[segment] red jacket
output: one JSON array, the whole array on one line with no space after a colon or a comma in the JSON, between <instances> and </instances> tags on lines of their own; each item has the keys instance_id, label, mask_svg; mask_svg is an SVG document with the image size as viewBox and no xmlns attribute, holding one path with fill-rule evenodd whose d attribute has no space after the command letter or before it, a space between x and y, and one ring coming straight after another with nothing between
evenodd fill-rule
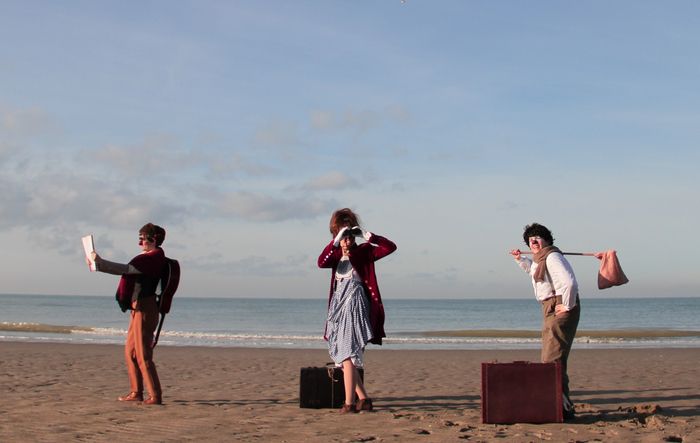
<instances>
[{"instance_id":1,"label":"red jacket","mask_svg":"<svg viewBox=\"0 0 700 443\"><path fill-rule=\"evenodd\" d=\"M363 282L365 291L369 298L370 308L370 324L372 328L373 336L371 343L382 345L382 338L386 336L384 329L385 314L375 272L374 262L394 252L397 247L392 241L378 235L372 234L368 242L357 245L350 252L350 261L354 269ZM323 268L332 268L329 297L329 306L335 287L335 274L337 266L342 256L342 248L334 246L332 240L321 253L318 259L318 267ZM327 338L325 332L323 338Z\"/></svg>"},{"instance_id":2,"label":"red jacket","mask_svg":"<svg viewBox=\"0 0 700 443\"><path fill-rule=\"evenodd\" d=\"M162 275L165 264L165 257L163 249L159 247L151 251L142 253L133 258L129 263L135 267L141 274L123 274L120 280L117 290L116 299L123 312L131 308L132 301L147 298L155 295L160 278Z\"/></svg>"}]
</instances>

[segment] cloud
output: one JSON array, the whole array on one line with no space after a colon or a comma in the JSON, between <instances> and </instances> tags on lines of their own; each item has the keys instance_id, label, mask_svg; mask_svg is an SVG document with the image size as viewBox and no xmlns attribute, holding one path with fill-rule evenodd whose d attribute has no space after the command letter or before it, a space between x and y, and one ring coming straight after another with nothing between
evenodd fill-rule
<instances>
[{"instance_id":1,"label":"cloud","mask_svg":"<svg viewBox=\"0 0 700 443\"><path fill-rule=\"evenodd\" d=\"M411 120L411 114L404 107L394 105L378 110L351 110L339 111L318 109L310 112L306 121L279 120L270 122L256 131L253 136L253 146L279 155L281 159L287 160L298 155L300 151L319 147L316 137L320 135L331 136L345 136L349 133L355 137L365 134L374 129L396 123L404 123Z\"/></svg>"},{"instance_id":2,"label":"cloud","mask_svg":"<svg viewBox=\"0 0 700 443\"><path fill-rule=\"evenodd\" d=\"M186 263L187 268L227 275L267 277L266 278L278 276L298 276L308 273L308 264L312 259L304 254L286 256L280 259L273 259L261 256L250 256L234 260L225 260L221 253L215 253L210 255L194 258Z\"/></svg>"},{"instance_id":3,"label":"cloud","mask_svg":"<svg viewBox=\"0 0 700 443\"><path fill-rule=\"evenodd\" d=\"M333 171L326 174L319 176L313 178L301 185L301 189L305 191L341 190L351 188L358 188L362 186L357 180L339 171Z\"/></svg>"},{"instance_id":4,"label":"cloud","mask_svg":"<svg viewBox=\"0 0 700 443\"><path fill-rule=\"evenodd\" d=\"M99 148L74 151L44 148L40 153L29 153L25 158L5 165L0 180L0 188L7 191L0 194L0 230L20 229L26 231L32 243L66 254L74 253L75 239L87 231L137 227L149 220L162 224L187 222L192 220L235 216L246 221L280 222L288 220L307 220L329 213L336 205L334 200L311 198L298 192L308 193L313 187L341 188L355 181L338 173L310 180L306 189L297 187L297 194L291 197L283 195L288 190L281 184L282 194L275 191L252 192L244 189L229 190L230 184L222 183L221 176L242 174L254 177L268 177L277 171L265 162L237 153L222 154L211 151L198 152L182 149L176 137L162 135L144 138L133 144L106 144ZM33 125L39 127L43 119L32 113L16 113L11 115L5 110L2 129L4 133L23 134ZM27 152L28 140L17 137L17 151ZM19 169L20 160L28 166Z\"/></svg>"},{"instance_id":5,"label":"cloud","mask_svg":"<svg viewBox=\"0 0 700 443\"><path fill-rule=\"evenodd\" d=\"M142 142L130 145L109 144L97 149L82 150L79 154L79 158L85 158L101 164L110 170L129 177L141 177L145 179L149 177L172 174L185 170L191 170L204 165L203 158L201 154L179 148L179 141L172 136L164 135L146 137Z\"/></svg>"},{"instance_id":6,"label":"cloud","mask_svg":"<svg viewBox=\"0 0 700 443\"><path fill-rule=\"evenodd\" d=\"M372 129L386 124L390 122L405 122L410 120L411 114L404 108L400 106L390 106L380 110L350 110L342 111L316 110L311 112L309 122L312 129L323 131L348 131L356 133L364 133Z\"/></svg>"},{"instance_id":7,"label":"cloud","mask_svg":"<svg viewBox=\"0 0 700 443\"><path fill-rule=\"evenodd\" d=\"M0 228L13 228L22 224L24 219L23 214L25 210L24 208L29 197L28 191L18 185L14 182L0 177L0 188L5 191L0 192Z\"/></svg>"},{"instance_id":8,"label":"cloud","mask_svg":"<svg viewBox=\"0 0 700 443\"><path fill-rule=\"evenodd\" d=\"M335 201L304 197L284 198L245 191L238 191L221 194L212 200L213 212L221 216L234 216L248 221L269 222L278 222L289 220L310 219L329 212L336 206Z\"/></svg>"},{"instance_id":9,"label":"cloud","mask_svg":"<svg viewBox=\"0 0 700 443\"><path fill-rule=\"evenodd\" d=\"M247 158L237 153L233 153L228 157L218 158L214 158L207 161L210 171L216 176L233 176L241 174L254 177L260 177L272 175L278 171L277 169L260 162Z\"/></svg>"},{"instance_id":10,"label":"cloud","mask_svg":"<svg viewBox=\"0 0 700 443\"><path fill-rule=\"evenodd\" d=\"M4 137L26 137L49 134L55 131L57 127L50 115L41 109L37 108L21 109L7 109L0 106L0 133Z\"/></svg>"},{"instance_id":11,"label":"cloud","mask_svg":"<svg viewBox=\"0 0 700 443\"><path fill-rule=\"evenodd\" d=\"M5 140L0 140L0 164L4 163L14 152L18 151L18 147L16 144L9 142Z\"/></svg>"},{"instance_id":12,"label":"cloud","mask_svg":"<svg viewBox=\"0 0 700 443\"><path fill-rule=\"evenodd\" d=\"M53 135L59 132L58 127L49 114L39 108L19 109L10 109L0 106L0 164L4 163L17 153L29 150L32 148L30 141L34 139L49 135Z\"/></svg>"},{"instance_id":13,"label":"cloud","mask_svg":"<svg viewBox=\"0 0 700 443\"><path fill-rule=\"evenodd\" d=\"M270 123L256 131L253 137L254 144L259 147L275 151L286 150L306 145L306 143L303 138L299 127L296 123L288 121L276 121Z\"/></svg>"},{"instance_id":14,"label":"cloud","mask_svg":"<svg viewBox=\"0 0 700 443\"><path fill-rule=\"evenodd\" d=\"M217 147L209 145L204 149L199 145L189 149L181 146L182 142L173 136L163 134L144 138L141 142L128 145L109 144L97 149L81 150L75 161L81 161L87 158L98 163L111 172L115 172L119 175L138 178L144 182L150 179L161 180L163 176L169 176L174 180L184 177L190 178L196 176L206 179L238 176L263 177L278 173L279 169L270 165L262 155L262 161L240 153L227 146Z\"/></svg>"},{"instance_id":15,"label":"cloud","mask_svg":"<svg viewBox=\"0 0 700 443\"><path fill-rule=\"evenodd\" d=\"M62 174L55 174L36 177L30 183L26 181L0 180L0 186L13 191L0 193L0 226L4 229L18 228L31 231L30 240L43 247L57 250L62 253L73 253L72 245L85 228L97 226L121 229L127 226L138 227L148 220L157 220L162 223L186 216L186 208L179 204L161 200L155 196L143 195L130 190L93 179Z\"/></svg>"}]
</instances>

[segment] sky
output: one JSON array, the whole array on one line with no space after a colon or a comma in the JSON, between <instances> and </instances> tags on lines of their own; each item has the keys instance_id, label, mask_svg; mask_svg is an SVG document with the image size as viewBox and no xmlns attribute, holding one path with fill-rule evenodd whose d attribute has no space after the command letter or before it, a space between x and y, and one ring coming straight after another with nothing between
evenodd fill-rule
<instances>
[{"instance_id":1,"label":"sky","mask_svg":"<svg viewBox=\"0 0 700 443\"><path fill-rule=\"evenodd\" d=\"M163 249L182 264L181 297L327 297L330 271L318 269L315 260L330 239L328 224L332 211L348 206L359 214L364 228L395 241L398 251L376 264L383 298L532 298L530 279L514 263L507 251L522 247L523 226L536 221L550 227L560 249L579 253L615 249L630 283L601 291L596 288L598 261L591 257L570 257L580 285L581 298L700 296L700 272L696 271L700 150L700 4L693 1L430 1L408 0L354 1L2 1L0 7L0 293L114 296L117 277L88 271L79 238L93 233L98 253L108 260L126 262L139 253L138 229L150 221L168 230Z\"/></svg>"}]
</instances>

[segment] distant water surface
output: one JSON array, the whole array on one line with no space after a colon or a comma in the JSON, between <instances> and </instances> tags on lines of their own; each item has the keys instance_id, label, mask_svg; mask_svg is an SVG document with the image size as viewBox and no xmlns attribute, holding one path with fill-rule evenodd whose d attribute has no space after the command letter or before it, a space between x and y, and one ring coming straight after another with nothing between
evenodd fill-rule
<instances>
[{"instance_id":1,"label":"distant water surface","mask_svg":"<svg viewBox=\"0 0 700 443\"><path fill-rule=\"evenodd\" d=\"M386 299L385 304L387 337L384 348L393 349L526 349L539 347L540 307L534 299L475 299L443 300ZM160 341L161 345L225 346L309 348L324 348L323 333L327 301L319 299L254 299L176 298L171 313L167 315ZM700 347L700 298L663 298L615 299L592 298L582 300L582 315L575 347L588 348L668 347ZM121 312L112 297L32 295L0 295L0 340L87 343L122 343L128 324L128 314Z\"/></svg>"}]
</instances>

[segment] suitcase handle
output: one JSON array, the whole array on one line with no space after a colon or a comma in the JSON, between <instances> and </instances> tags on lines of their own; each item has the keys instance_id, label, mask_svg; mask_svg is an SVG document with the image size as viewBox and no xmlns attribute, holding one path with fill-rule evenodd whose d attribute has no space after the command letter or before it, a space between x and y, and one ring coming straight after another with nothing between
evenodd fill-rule
<instances>
[{"instance_id":1,"label":"suitcase handle","mask_svg":"<svg viewBox=\"0 0 700 443\"><path fill-rule=\"evenodd\" d=\"M340 381L339 379L335 379L334 376L335 364L332 362L326 363L326 367L329 379L333 382L336 383Z\"/></svg>"}]
</instances>

